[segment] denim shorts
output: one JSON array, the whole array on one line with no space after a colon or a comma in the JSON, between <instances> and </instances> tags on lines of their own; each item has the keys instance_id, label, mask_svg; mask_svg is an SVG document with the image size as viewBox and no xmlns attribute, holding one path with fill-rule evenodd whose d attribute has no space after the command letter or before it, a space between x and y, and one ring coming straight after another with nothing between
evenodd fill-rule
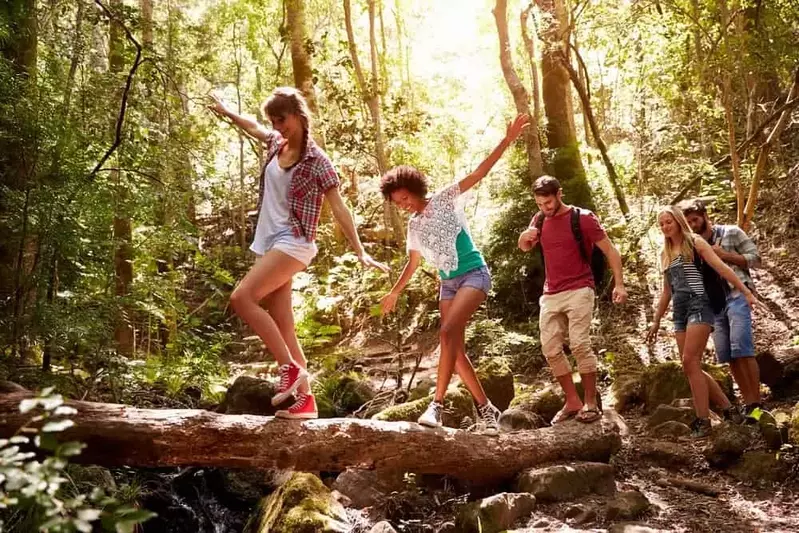
<instances>
[{"instance_id":1,"label":"denim shorts","mask_svg":"<svg viewBox=\"0 0 799 533\"><path fill-rule=\"evenodd\" d=\"M753 340L751 308L744 295L736 291L728 296L726 308L715 317L714 343L716 350L717 359L719 363L729 363L733 359L749 357L754 357L755 352Z\"/></svg>"},{"instance_id":2,"label":"denim shorts","mask_svg":"<svg viewBox=\"0 0 799 533\"><path fill-rule=\"evenodd\" d=\"M705 324L710 325L712 330L715 320L715 316L707 296L706 295L698 296L692 293L684 292L680 291L673 294L673 323L675 332L682 332L686 331L688 325L695 324Z\"/></svg>"},{"instance_id":3,"label":"denim shorts","mask_svg":"<svg viewBox=\"0 0 799 533\"><path fill-rule=\"evenodd\" d=\"M491 288L491 276L487 266L483 266L450 279L440 279L440 299L441 301L454 299L458 290L463 287L470 287L478 289L488 294Z\"/></svg>"}]
</instances>

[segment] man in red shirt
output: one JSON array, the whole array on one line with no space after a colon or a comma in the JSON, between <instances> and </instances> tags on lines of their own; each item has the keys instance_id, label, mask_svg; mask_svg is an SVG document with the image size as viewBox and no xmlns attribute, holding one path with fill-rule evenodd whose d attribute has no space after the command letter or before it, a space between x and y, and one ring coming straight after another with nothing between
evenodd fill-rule
<instances>
[{"instance_id":1,"label":"man in red shirt","mask_svg":"<svg viewBox=\"0 0 799 533\"><path fill-rule=\"evenodd\" d=\"M595 245L604 254L613 272L614 286L612 297L614 303L623 303L628 296L623 281L622 264L619 252L609 239L596 216L588 210L579 210L579 228L586 251L581 253L572 223L572 210L578 208L562 203L562 190L557 178L542 175L535 183L534 190L535 200L540 210L519 238L519 248L526 252L541 243L546 273L544 291L540 301L540 317L539 322L542 350L554 375L563 389L566 397L565 405L552 420L553 425L576 416L577 420L588 423L600 419L601 413L597 405L596 376L597 361L591 345L590 330L595 294L595 283L589 259ZM570 350L575 357L584 388L584 404L578 394L571 376L572 368L563 350L564 335L568 326Z\"/></svg>"}]
</instances>

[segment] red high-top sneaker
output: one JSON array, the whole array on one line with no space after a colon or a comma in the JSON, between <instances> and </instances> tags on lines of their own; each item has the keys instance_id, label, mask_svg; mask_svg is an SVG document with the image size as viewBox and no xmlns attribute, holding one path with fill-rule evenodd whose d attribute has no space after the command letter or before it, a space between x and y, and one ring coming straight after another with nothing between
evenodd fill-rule
<instances>
[{"instance_id":1,"label":"red high-top sneaker","mask_svg":"<svg viewBox=\"0 0 799 533\"><path fill-rule=\"evenodd\" d=\"M308 372L294 363L279 366L280 379L278 387L278 392L272 397L271 402L274 407L282 403L293 394L302 383L308 380L309 376Z\"/></svg>"},{"instance_id":2,"label":"red high-top sneaker","mask_svg":"<svg viewBox=\"0 0 799 533\"><path fill-rule=\"evenodd\" d=\"M292 406L285 410L280 410L276 412L275 416L280 418L291 419L314 419L318 418L318 412L314 396L311 394L301 392L297 394L297 400Z\"/></svg>"}]
</instances>

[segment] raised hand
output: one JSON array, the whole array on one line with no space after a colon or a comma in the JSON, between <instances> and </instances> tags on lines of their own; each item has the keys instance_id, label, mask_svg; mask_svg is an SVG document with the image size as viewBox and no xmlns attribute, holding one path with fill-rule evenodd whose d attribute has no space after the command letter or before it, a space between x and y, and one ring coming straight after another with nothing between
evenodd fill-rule
<instances>
[{"instance_id":1,"label":"raised hand","mask_svg":"<svg viewBox=\"0 0 799 533\"><path fill-rule=\"evenodd\" d=\"M539 236L537 228L529 228L521 233L518 240L518 247L524 252L529 251L534 248L538 241Z\"/></svg>"},{"instance_id":2,"label":"raised hand","mask_svg":"<svg viewBox=\"0 0 799 533\"><path fill-rule=\"evenodd\" d=\"M206 107L210 110L218 115L223 116L227 116L229 111L227 106L216 94L212 93L208 95L212 102Z\"/></svg>"},{"instance_id":3,"label":"raised hand","mask_svg":"<svg viewBox=\"0 0 799 533\"><path fill-rule=\"evenodd\" d=\"M382 271L382 272L387 273L390 271L390 267L383 263L379 262L375 260L367 253L362 253L364 254L357 256L361 264L366 267L375 268Z\"/></svg>"},{"instance_id":4,"label":"raised hand","mask_svg":"<svg viewBox=\"0 0 799 533\"><path fill-rule=\"evenodd\" d=\"M506 134L506 138L510 144L517 139L521 133L523 129L529 125L529 115L525 114L518 114L512 122L508 124Z\"/></svg>"}]
</instances>

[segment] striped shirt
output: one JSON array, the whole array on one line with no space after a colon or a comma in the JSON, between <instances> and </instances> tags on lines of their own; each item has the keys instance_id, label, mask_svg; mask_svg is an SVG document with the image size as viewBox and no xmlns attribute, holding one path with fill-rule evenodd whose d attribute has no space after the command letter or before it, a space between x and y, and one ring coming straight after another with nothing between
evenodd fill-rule
<instances>
[{"instance_id":1,"label":"striped shirt","mask_svg":"<svg viewBox=\"0 0 799 533\"><path fill-rule=\"evenodd\" d=\"M669 269L682 267L683 269L685 280L689 288L695 295L700 296L705 293L703 278L701 273L693 262L684 262L682 256L678 255L670 264Z\"/></svg>"},{"instance_id":2,"label":"striped shirt","mask_svg":"<svg viewBox=\"0 0 799 533\"><path fill-rule=\"evenodd\" d=\"M741 255L746 259L747 267L743 268L735 264L729 263L729 265L742 282L752 289L754 285L749 269L759 267L761 263L761 259L756 246L749 236L740 228L735 225L713 225L712 242L721 246L725 251L737 253Z\"/></svg>"}]
</instances>

